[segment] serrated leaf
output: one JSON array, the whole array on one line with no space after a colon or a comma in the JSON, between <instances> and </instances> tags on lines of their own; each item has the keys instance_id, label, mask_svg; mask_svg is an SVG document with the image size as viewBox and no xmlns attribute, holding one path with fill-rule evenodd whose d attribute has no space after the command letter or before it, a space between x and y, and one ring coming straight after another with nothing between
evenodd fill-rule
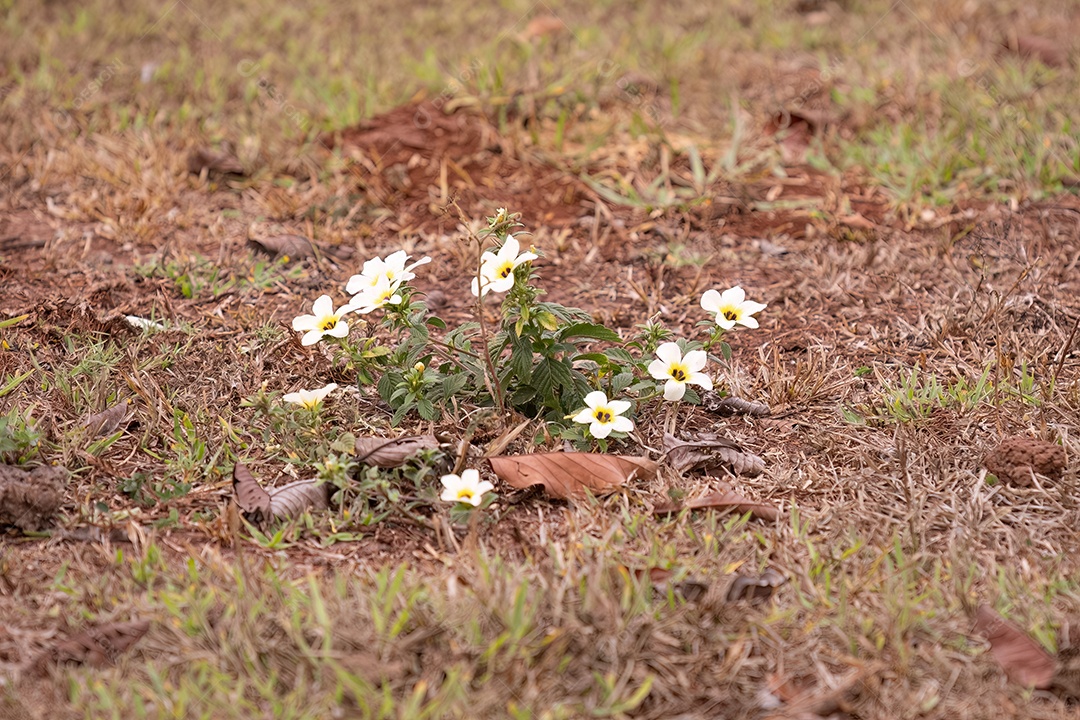
<instances>
[{"instance_id":1,"label":"serrated leaf","mask_svg":"<svg viewBox=\"0 0 1080 720\"><path fill-rule=\"evenodd\" d=\"M554 497L562 499L582 499L591 491L594 495L608 494L631 479L650 479L656 476L656 463L644 457L611 455L592 453L540 453L524 455L491 457L489 461L496 475L504 482L516 488L522 489L540 484Z\"/></svg>"},{"instance_id":2,"label":"serrated leaf","mask_svg":"<svg viewBox=\"0 0 1080 720\"><path fill-rule=\"evenodd\" d=\"M620 373L612 377L611 382L611 392L612 396L620 393L631 385L634 381L634 377L633 373L626 372L628 373Z\"/></svg>"},{"instance_id":3,"label":"serrated leaf","mask_svg":"<svg viewBox=\"0 0 1080 720\"><path fill-rule=\"evenodd\" d=\"M444 377L440 385L440 390L439 394L441 399L447 400L453 397L463 390L468 381L468 377L463 373L457 373Z\"/></svg>"},{"instance_id":4,"label":"serrated leaf","mask_svg":"<svg viewBox=\"0 0 1080 720\"><path fill-rule=\"evenodd\" d=\"M619 363L630 364L634 364L635 361L632 355L626 350L620 347L612 347L604 350L603 353L612 360Z\"/></svg>"},{"instance_id":5,"label":"serrated leaf","mask_svg":"<svg viewBox=\"0 0 1080 720\"><path fill-rule=\"evenodd\" d=\"M401 379L400 373L392 372L386 372L380 378L376 386L377 391L379 395L385 402L390 403L390 400Z\"/></svg>"},{"instance_id":6,"label":"serrated leaf","mask_svg":"<svg viewBox=\"0 0 1080 720\"><path fill-rule=\"evenodd\" d=\"M441 416L441 412L435 407L431 401L426 398L422 398L418 400L416 405L418 414L425 420L431 421L435 421Z\"/></svg>"},{"instance_id":7,"label":"serrated leaf","mask_svg":"<svg viewBox=\"0 0 1080 720\"><path fill-rule=\"evenodd\" d=\"M621 339L617 333L602 325L590 323L576 323L565 328L557 334L561 340L567 340L573 338L590 338L601 341L620 342Z\"/></svg>"}]
</instances>

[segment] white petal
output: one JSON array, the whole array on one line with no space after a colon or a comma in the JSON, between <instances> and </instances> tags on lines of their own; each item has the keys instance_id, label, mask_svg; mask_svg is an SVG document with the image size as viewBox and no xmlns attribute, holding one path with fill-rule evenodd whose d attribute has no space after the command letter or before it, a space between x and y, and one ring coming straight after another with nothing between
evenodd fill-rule
<instances>
[{"instance_id":1,"label":"white petal","mask_svg":"<svg viewBox=\"0 0 1080 720\"><path fill-rule=\"evenodd\" d=\"M498 252L498 256L500 260L507 260L511 261L517 257L520 249L520 245L517 239L511 236L505 240L503 245Z\"/></svg>"},{"instance_id":2,"label":"white petal","mask_svg":"<svg viewBox=\"0 0 1080 720\"><path fill-rule=\"evenodd\" d=\"M466 483L475 487L479 482L479 471L474 468L464 469L461 475L461 480Z\"/></svg>"},{"instance_id":3,"label":"white petal","mask_svg":"<svg viewBox=\"0 0 1080 720\"><path fill-rule=\"evenodd\" d=\"M398 250L386 257L384 261L385 265L399 271L404 268L409 256L407 254L404 250Z\"/></svg>"},{"instance_id":4,"label":"white petal","mask_svg":"<svg viewBox=\"0 0 1080 720\"><path fill-rule=\"evenodd\" d=\"M282 399L284 402L295 403L302 403L303 401L300 392L292 392L284 395Z\"/></svg>"},{"instance_id":5,"label":"white petal","mask_svg":"<svg viewBox=\"0 0 1080 720\"><path fill-rule=\"evenodd\" d=\"M740 305L745 299L745 291L739 286L735 286L725 291L722 295L722 300L725 304Z\"/></svg>"},{"instance_id":6,"label":"white petal","mask_svg":"<svg viewBox=\"0 0 1080 720\"><path fill-rule=\"evenodd\" d=\"M313 315L300 315L302 316L295 317L292 323L292 326L295 331L306 331L315 329L318 324L318 318Z\"/></svg>"},{"instance_id":7,"label":"white petal","mask_svg":"<svg viewBox=\"0 0 1080 720\"><path fill-rule=\"evenodd\" d=\"M461 477L454 474L448 474L441 477L441 482L444 488L456 490L461 484Z\"/></svg>"},{"instance_id":8,"label":"white petal","mask_svg":"<svg viewBox=\"0 0 1080 720\"><path fill-rule=\"evenodd\" d=\"M471 291L473 296L480 296L479 287L479 278L473 278L471 285Z\"/></svg>"},{"instance_id":9,"label":"white petal","mask_svg":"<svg viewBox=\"0 0 1080 720\"><path fill-rule=\"evenodd\" d=\"M749 315L745 315L738 320L739 324L752 329L755 329L759 327L759 324L757 320Z\"/></svg>"},{"instance_id":10,"label":"white petal","mask_svg":"<svg viewBox=\"0 0 1080 720\"><path fill-rule=\"evenodd\" d=\"M481 494L494 490L494 485L489 481L481 481L478 486L478 492Z\"/></svg>"},{"instance_id":11,"label":"white petal","mask_svg":"<svg viewBox=\"0 0 1080 720\"><path fill-rule=\"evenodd\" d=\"M587 406L594 409L599 406L606 404L607 400L606 394L602 391L593 391L584 396L584 401Z\"/></svg>"},{"instance_id":12,"label":"white petal","mask_svg":"<svg viewBox=\"0 0 1080 720\"><path fill-rule=\"evenodd\" d=\"M684 364L689 372L693 373L702 369L706 365L708 360L706 352L702 350L696 350L687 353L683 359Z\"/></svg>"},{"instance_id":13,"label":"white petal","mask_svg":"<svg viewBox=\"0 0 1080 720\"><path fill-rule=\"evenodd\" d=\"M539 257L537 254L530 252L526 252L521 254L514 260L513 265L515 268L524 263L533 260L537 259Z\"/></svg>"},{"instance_id":14,"label":"white petal","mask_svg":"<svg viewBox=\"0 0 1080 720\"><path fill-rule=\"evenodd\" d=\"M706 390L713 390L713 383L710 377L702 373L690 373L690 376L687 381L688 383L695 384Z\"/></svg>"},{"instance_id":15,"label":"white petal","mask_svg":"<svg viewBox=\"0 0 1080 720\"><path fill-rule=\"evenodd\" d=\"M628 433L633 431L634 427L633 421L628 418L619 416L615 418L611 424L612 431Z\"/></svg>"},{"instance_id":16,"label":"white petal","mask_svg":"<svg viewBox=\"0 0 1080 720\"><path fill-rule=\"evenodd\" d=\"M487 289L497 292L505 292L511 289L514 284L514 276L512 274L504 278L500 278L489 283Z\"/></svg>"},{"instance_id":17,"label":"white petal","mask_svg":"<svg viewBox=\"0 0 1080 720\"><path fill-rule=\"evenodd\" d=\"M685 393L685 383L676 380L672 378L665 383L664 392L664 399L670 401L676 401L681 400Z\"/></svg>"},{"instance_id":18,"label":"white petal","mask_svg":"<svg viewBox=\"0 0 1080 720\"><path fill-rule=\"evenodd\" d=\"M327 316L333 314L333 299L328 295L321 295L313 304L313 314L317 317Z\"/></svg>"},{"instance_id":19,"label":"white petal","mask_svg":"<svg viewBox=\"0 0 1080 720\"><path fill-rule=\"evenodd\" d=\"M591 423L594 419L594 411L590 408L586 408L572 417L572 421L578 423Z\"/></svg>"},{"instance_id":20,"label":"white petal","mask_svg":"<svg viewBox=\"0 0 1080 720\"><path fill-rule=\"evenodd\" d=\"M759 303L752 301L746 301L741 304L743 312L750 314L755 314L767 308L767 304Z\"/></svg>"},{"instance_id":21,"label":"white petal","mask_svg":"<svg viewBox=\"0 0 1080 720\"><path fill-rule=\"evenodd\" d=\"M321 339L323 332L317 329L310 329L302 338L301 342L303 346L308 346L313 345Z\"/></svg>"},{"instance_id":22,"label":"white petal","mask_svg":"<svg viewBox=\"0 0 1080 720\"><path fill-rule=\"evenodd\" d=\"M620 415L628 410L632 406L630 401L613 400L608 403L608 407L614 415Z\"/></svg>"},{"instance_id":23,"label":"white petal","mask_svg":"<svg viewBox=\"0 0 1080 720\"><path fill-rule=\"evenodd\" d=\"M440 499L444 501L453 502L458 501L456 489L448 488L441 493Z\"/></svg>"},{"instance_id":24,"label":"white petal","mask_svg":"<svg viewBox=\"0 0 1080 720\"><path fill-rule=\"evenodd\" d=\"M682 361L682 354L676 342L665 342L656 349L656 354L658 358L663 361L665 365L670 365Z\"/></svg>"},{"instance_id":25,"label":"white petal","mask_svg":"<svg viewBox=\"0 0 1080 720\"><path fill-rule=\"evenodd\" d=\"M348 281L346 287L346 292L352 295L354 295L360 292L370 284L368 279L360 275L352 275Z\"/></svg>"},{"instance_id":26,"label":"white petal","mask_svg":"<svg viewBox=\"0 0 1080 720\"><path fill-rule=\"evenodd\" d=\"M736 321L727 319L724 315L718 313L716 319L718 326L724 330L728 330L732 329L736 325Z\"/></svg>"},{"instance_id":27,"label":"white petal","mask_svg":"<svg viewBox=\"0 0 1080 720\"><path fill-rule=\"evenodd\" d=\"M337 389L338 385L335 383L330 383L324 387L316 390L311 393L321 399L325 398L328 394Z\"/></svg>"},{"instance_id":28,"label":"white petal","mask_svg":"<svg viewBox=\"0 0 1080 720\"><path fill-rule=\"evenodd\" d=\"M470 504L475 507L479 506L482 501L482 496L478 493L474 493L471 497L467 498L458 498L458 502L464 502Z\"/></svg>"},{"instance_id":29,"label":"white petal","mask_svg":"<svg viewBox=\"0 0 1080 720\"><path fill-rule=\"evenodd\" d=\"M651 377L655 379L662 380L668 378L670 374L669 370L670 364L658 359L651 362L647 369Z\"/></svg>"},{"instance_id":30,"label":"white petal","mask_svg":"<svg viewBox=\"0 0 1080 720\"><path fill-rule=\"evenodd\" d=\"M593 437L599 439L607 438L612 429L612 425L598 422L593 422L590 426L589 430Z\"/></svg>"},{"instance_id":31,"label":"white petal","mask_svg":"<svg viewBox=\"0 0 1080 720\"><path fill-rule=\"evenodd\" d=\"M345 321L339 320L334 327L327 331L325 331L325 334L336 338L342 338L347 336L349 332L348 324Z\"/></svg>"},{"instance_id":32,"label":"white petal","mask_svg":"<svg viewBox=\"0 0 1080 720\"><path fill-rule=\"evenodd\" d=\"M705 292L702 297L700 303L703 309L711 313L717 313L719 310L721 299L720 293L714 289L710 289Z\"/></svg>"},{"instance_id":33,"label":"white petal","mask_svg":"<svg viewBox=\"0 0 1080 720\"><path fill-rule=\"evenodd\" d=\"M418 266L430 263L433 258L426 256L425 257L413 263L404 269L407 271L410 271Z\"/></svg>"}]
</instances>

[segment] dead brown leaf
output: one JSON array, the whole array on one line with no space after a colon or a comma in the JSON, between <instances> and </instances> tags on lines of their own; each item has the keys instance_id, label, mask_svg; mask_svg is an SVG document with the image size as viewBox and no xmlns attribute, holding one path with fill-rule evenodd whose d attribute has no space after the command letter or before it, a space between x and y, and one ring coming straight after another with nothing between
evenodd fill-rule
<instances>
[{"instance_id":1,"label":"dead brown leaf","mask_svg":"<svg viewBox=\"0 0 1080 720\"><path fill-rule=\"evenodd\" d=\"M259 239L255 238L248 238L248 246L274 258L286 257L297 260L314 256L313 246L310 240L302 236L291 234L281 234Z\"/></svg>"},{"instance_id":2,"label":"dead brown leaf","mask_svg":"<svg viewBox=\"0 0 1080 720\"><path fill-rule=\"evenodd\" d=\"M1021 57L1027 59L1035 59L1050 67L1065 67L1068 63L1068 53L1058 42L1045 37L1033 35L1018 35L1007 43L1007 48Z\"/></svg>"},{"instance_id":3,"label":"dead brown leaf","mask_svg":"<svg viewBox=\"0 0 1080 720\"><path fill-rule=\"evenodd\" d=\"M85 423L85 428L89 431L90 437L106 436L116 431L128 413L128 401L124 400L112 407L88 417Z\"/></svg>"},{"instance_id":4,"label":"dead brown leaf","mask_svg":"<svg viewBox=\"0 0 1080 720\"><path fill-rule=\"evenodd\" d=\"M33 668L39 672L44 670L48 664L81 664L96 667L104 667L115 663L121 654L129 649L145 635L150 627L150 621L145 620L109 623L85 630L74 635L41 653L33 663Z\"/></svg>"},{"instance_id":5,"label":"dead brown leaf","mask_svg":"<svg viewBox=\"0 0 1080 720\"><path fill-rule=\"evenodd\" d=\"M779 587L787 583L787 579L780 572L770 566L759 577L754 577L742 575L737 576L729 587L726 597L727 602L734 602L740 600L747 600L754 601L771 598Z\"/></svg>"},{"instance_id":6,"label":"dead brown leaf","mask_svg":"<svg viewBox=\"0 0 1080 720\"><path fill-rule=\"evenodd\" d=\"M668 464L680 472L699 469L706 473L729 472L735 475L754 477L764 472L765 464L762 458L746 451L736 443L712 433L699 433L694 440L681 440L670 434L664 435L664 447Z\"/></svg>"},{"instance_id":7,"label":"dead brown leaf","mask_svg":"<svg viewBox=\"0 0 1080 720\"><path fill-rule=\"evenodd\" d=\"M723 397L712 391L705 391L702 395L702 407L708 412L725 417L736 415L765 416L769 415L771 411L768 405L731 396Z\"/></svg>"},{"instance_id":8,"label":"dead brown leaf","mask_svg":"<svg viewBox=\"0 0 1080 720\"><path fill-rule=\"evenodd\" d=\"M271 516L271 499L269 494L242 463L237 462L234 466L233 477L233 487L236 504L247 519L256 524L269 520Z\"/></svg>"},{"instance_id":9,"label":"dead brown leaf","mask_svg":"<svg viewBox=\"0 0 1080 720\"><path fill-rule=\"evenodd\" d=\"M491 457L489 461L496 475L504 482L515 488L522 489L535 485L542 485L551 496L562 499L578 499L586 497L588 490L595 495L607 494L632 479L650 479L656 476L656 463L645 457L573 452L575 453L543 453L524 455Z\"/></svg>"},{"instance_id":10,"label":"dead brown leaf","mask_svg":"<svg viewBox=\"0 0 1080 720\"><path fill-rule=\"evenodd\" d=\"M635 575L640 578L647 574L649 579L657 593L666 596L669 588L688 602L695 602L704 596L708 590L708 585L690 578L677 582L671 582L676 575L676 570L658 567L651 567L646 569L640 568L634 571Z\"/></svg>"},{"instance_id":11,"label":"dead brown leaf","mask_svg":"<svg viewBox=\"0 0 1080 720\"><path fill-rule=\"evenodd\" d=\"M984 604L977 608L974 631L984 637L989 641L994 658L1012 681L1025 686L1043 689L1050 687L1055 675L1056 665L1054 660L1045 649L1021 629L1006 620L988 605Z\"/></svg>"},{"instance_id":12,"label":"dead brown leaf","mask_svg":"<svg viewBox=\"0 0 1080 720\"><path fill-rule=\"evenodd\" d=\"M683 508L696 509L732 509L740 513L750 512L753 516L769 522L775 521L779 516L779 511L774 505L756 502L736 492L728 485L722 484L722 490L684 503L667 503L657 506L653 509L654 514L670 514L678 512Z\"/></svg>"},{"instance_id":13,"label":"dead brown leaf","mask_svg":"<svg viewBox=\"0 0 1080 720\"><path fill-rule=\"evenodd\" d=\"M187 170L193 174L201 174L204 170L210 173L226 175L244 175L245 171L239 160L235 157L224 152L219 152L207 147L199 147L190 153L187 160Z\"/></svg>"},{"instance_id":14,"label":"dead brown leaf","mask_svg":"<svg viewBox=\"0 0 1080 720\"><path fill-rule=\"evenodd\" d=\"M355 443L356 461L363 464L383 468L391 468L398 467L404 464L420 450L439 448L439 442L433 435L410 436L392 439L377 437L365 437L357 438Z\"/></svg>"}]
</instances>

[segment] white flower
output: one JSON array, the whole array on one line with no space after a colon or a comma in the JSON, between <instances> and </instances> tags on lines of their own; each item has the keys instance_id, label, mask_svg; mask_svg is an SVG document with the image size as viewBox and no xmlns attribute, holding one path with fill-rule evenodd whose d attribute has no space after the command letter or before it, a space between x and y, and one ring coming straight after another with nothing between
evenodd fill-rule
<instances>
[{"instance_id":1,"label":"white flower","mask_svg":"<svg viewBox=\"0 0 1080 720\"><path fill-rule=\"evenodd\" d=\"M396 305L402 302L402 296L397 292L397 288L386 275L381 275L374 286L366 287L354 296L351 303L359 314L367 314L388 304Z\"/></svg>"},{"instance_id":2,"label":"white flower","mask_svg":"<svg viewBox=\"0 0 1080 720\"><path fill-rule=\"evenodd\" d=\"M443 501L468 503L474 506L480 506L483 494L494 489L494 485L488 481L480 482L478 469L465 469L461 476L450 474L442 476L441 481L444 487L441 497Z\"/></svg>"},{"instance_id":3,"label":"white flower","mask_svg":"<svg viewBox=\"0 0 1080 720\"><path fill-rule=\"evenodd\" d=\"M321 295L313 304L313 314L299 316L294 319L292 324L293 330L306 332L301 341L304 346L313 345L325 335L337 338L342 338L348 336L348 324L341 319L344 315L356 309L354 305L350 304L344 305L335 312L333 308L333 302L329 295Z\"/></svg>"},{"instance_id":4,"label":"white flower","mask_svg":"<svg viewBox=\"0 0 1080 720\"><path fill-rule=\"evenodd\" d=\"M431 257L425 257L407 266L406 263L410 256L406 254L402 249L389 255L385 260L378 257L366 261L360 274L354 275L350 278L346 287L347 292L354 295L363 291L377 286L381 278L386 278L391 289L395 291L405 282L415 278L415 273L411 272L415 267L431 262Z\"/></svg>"},{"instance_id":5,"label":"white flower","mask_svg":"<svg viewBox=\"0 0 1080 720\"><path fill-rule=\"evenodd\" d=\"M162 323L137 316L131 315L126 315L125 318L130 325L138 329L158 331L163 331L167 328Z\"/></svg>"},{"instance_id":6,"label":"white flower","mask_svg":"<svg viewBox=\"0 0 1080 720\"><path fill-rule=\"evenodd\" d=\"M699 371L706 365L707 355L705 351L697 350L689 352L684 357L676 342L665 342L656 349L658 359L651 362L647 370L654 379L665 380L664 398L669 401L677 401L682 399L686 390L686 384L695 384L707 390L712 390L712 379Z\"/></svg>"},{"instance_id":7,"label":"white flower","mask_svg":"<svg viewBox=\"0 0 1080 720\"><path fill-rule=\"evenodd\" d=\"M315 410L327 395L339 386L335 383L331 383L322 388L314 390L304 390L302 389L297 392L290 393L283 395L283 401L298 404L309 410Z\"/></svg>"},{"instance_id":8,"label":"white flower","mask_svg":"<svg viewBox=\"0 0 1080 720\"><path fill-rule=\"evenodd\" d=\"M720 293L713 289L706 291L701 298L701 307L711 313L715 314L717 323L723 330L730 330L737 323L750 328L759 328L758 322L752 315L764 310L768 305L746 300L744 291L739 285Z\"/></svg>"},{"instance_id":9,"label":"white flower","mask_svg":"<svg viewBox=\"0 0 1080 720\"><path fill-rule=\"evenodd\" d=\"M519 253L520 246L518 241L513 237L508 237L497 254L486 250L481 257L480 276L472 279L472 294L482 296L490 291L505 292L514 286L514 269L523 263L539 258L534 252Z\"/></svg>"},{"instance_id":10,"label":"white flower","mask_svg":"<svg viewBox=\"0 0 1080 720\"><path fill-rule=\"evenodd\" d=\"M629 401L608 400L605 393L601 391L593 391L585 396L584 401L587 407L572 418L575 423L590 423L589 432L594 438L601 439L608 437L612 431L621 432L631 432L634 428L634 422L620 415L632 406Z\"/></svg>"}]
</instances>

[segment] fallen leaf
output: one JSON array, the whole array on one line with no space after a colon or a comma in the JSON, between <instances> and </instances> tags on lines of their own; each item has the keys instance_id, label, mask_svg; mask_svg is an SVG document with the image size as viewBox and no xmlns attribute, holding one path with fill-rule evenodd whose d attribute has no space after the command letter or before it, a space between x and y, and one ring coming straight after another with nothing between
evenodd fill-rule
<instances>
[{"instance_id":1,"label":"fallen leaf","mask_svg":"<svg viewBox=\"0 0 1080 720\"><path fill-rule=\"evenodd\" d=\"M260 239L256 238L249 238L247 242L249 247L275 258L286 257L296 260L314 256L314 252L312 242L303 236L288 234L281 234Z\"/></svg>"},{"instance_id":2,"label":"fallen leaf","mask_svg":"<svg viewBox=\"0 0 1080 720\"><path fill-rule=\"evenodd\" d=\"M355 444L356 462L382 468L391 468L398 467L404 464L420 450L429 449L436 449L440 446L435 436L425 435L423 436L410 436L393 439L377 437L365 437L357 438Z\"/></svg>"},{"instance_id":3,"label":"fallen leaf","mask_svg":"<svg viewBox=\"0 0 1080 720\"><path fill-rule=\"evenodd\" d=\"M241 463L237 462L234 466L233 475L233 487L236 504L245 517L255 525L271 519L271 502L270 495L258 482L247 468Z\"/></svg>"},{"instance_id":4,"label":"fallen leaf","mask_svg":"<svg viewBox=\"0 0 1080 720\"><path fill-rule=\"evenodd\" d=\"M145 635L150 627L150 620L109 623L85 630L74 635L41 653L33 663L33 667L40 672L49 664L81 664L96 667L104 667L115 663L121 654L129 649Z\"/></svg>"},{"instance_id":5,"label":"fallen leaf","mask_svg":"<svg viewBox=\"0 0 1080 720\"><path fill-rule=\"evenodd\" d=\"M247 519L257 525L272 519L293 519L309 509L325 509L329 507L330 486L315 479L299 480L267 491L242 463L235 463L233 474L233 485L236 504Z\"/></svg>"},{"instance_id":6,"label":"fallen leaf","mask_svg":"<svg viewBox=\"0 0 1080 720\"><path fill-rule=\"evenodd\" d=\"M765 416L769 415L771 411L768 405L731 396L723 397L713 391L704 391L702 395L702 407L708 412L725 417L736 415Z\"/></svg>"},{"instance_id":7,"label":"fallen leaf","mask_svg":"<svg viewBox=\"0 0 1080 720\"><path fill-rule=\"evenodd\" d=\"M740 600L748 600L753 601L771 598L776 590L787 582L786 578L778 571L769 566L759 577L754 577L742 575L736 577L728 589L726 597L727 602L734 602Z\"/></svg>"},{"instance_id":8,"label":"fallen leaf","mask_svg":"<svg viewBox=\"0 0 1080 720\"><path fill-rule=\"evenodd\" d=\"M1043 689L1048 688L1053 680L1056 668L1055 661L1044 648L1023 631L1005 619L988 605L984 604L977 608L974 631L989 640L992 655L1012 681L1025 686Z\"/></svg>"},{"instance_id":9,"label":"fallen leaf","mask_svg":"<svg viewBox=\"0 0 1080 720\"><path fill-rule=\"evenodd\" d=\"M708 590L708 585L690 578L677 582L671 582L672 578L676 575L676 571L671 569L656 567L652 567L645 569L638 569L634 571L635 575L640 578L647 574L657 593L666 596L669 588L688 602L695 602L704 596Z\"/></svg>"},{"instance_id":10,"label":"fallen leaf","mask_svg":"<svg viewBox=\"0 0 1080 720\"><path fill-rule=\"evenodd\" d=\"M128 413L128 401L125 400L104 411L89 416L86 421L84 427L88 431L91 437L109 435L116 431Z\"/></svg>"},{"instance_id":11,"label":"fallen leaf","mask_svg":"<svg viewBox=\"0 0 1080 720\"><path fill-rule=\"evenodd\" d=\"M244 168L238 159L233 156L223 152L216 151L206 147L200 147L190 153L187 160L187 170L193 174L200 174L205 170L210 173L241 175L245 174Z\"/></svg>"},{"instance_id":12,"label":"fallen leaf","mask_svg":"<svg viewBox=\"0 0 1080 720\"><path fill-rule=\"evenodd\" d=\"M1006 45L1009 50L1026 59L1035 59L1050 67L1065 67L1068 63L1068 53L1057 42L1045 37L1033 35L1018 35Z\"/></svg>"},{"instance_id":13,"label":"fallen leaf","mask_svg":"<svg viewBox=\"0 0 1080 720\"><path fill-rule=\"evenodd\" d=\"M300 480L269 490L270 500L270 511L272 516L277 519L290 519L298 517L307 510L323 510L329 508L329 494L332 486L313 479Z\"/></svg>"},{"instance_id":14,"label":"fallen leaf","mask_svg":"<svg viewBox=\"0 0 1080 720\"><path fill-rule=\"evenodd\" d=\"M746 451L735 442L719 437L712 433L701 433L693 440L681 440L670 434L664 435L664 447L668 464L680 472L699 469L707 473L715 473L722 470L738 475L752 477L762 474L765 468L764 460L758 456Z\"/></svg>"},{"instance_id":15,"label":"fallen leaf","mask_svg":"<svg viewBox=\"0 0 1080 720\"><path fill-rule=\"evenodd\" d=\"M511 456L497 456L488 459L497 476L503 481L515 488L522 489L538 484L543 486L551 496L562 499L579 499L587 496L587 490L596 495L603 495L611 492L628 481L635 478L650 479L656 476L656 463L644 457L572 452L574 453L545 453Z\"/></svg>"},{"instance_id":16,"label":"fallen leaf","mask_svg":"<svg viewBox=\"0 0 1080 720\"><path fill-rule=\"evenodd\" d=\"M775 521L779 516L779 511L774 505L756 502L736 492L728 485L722 484L722 490L684 503L668 503L656 506L653 511L654 514L670 514L678 512L684 508L693 509L732 509L740 513L750 512L753 516L769 522Z\"/></svg>"}]
</instances>

